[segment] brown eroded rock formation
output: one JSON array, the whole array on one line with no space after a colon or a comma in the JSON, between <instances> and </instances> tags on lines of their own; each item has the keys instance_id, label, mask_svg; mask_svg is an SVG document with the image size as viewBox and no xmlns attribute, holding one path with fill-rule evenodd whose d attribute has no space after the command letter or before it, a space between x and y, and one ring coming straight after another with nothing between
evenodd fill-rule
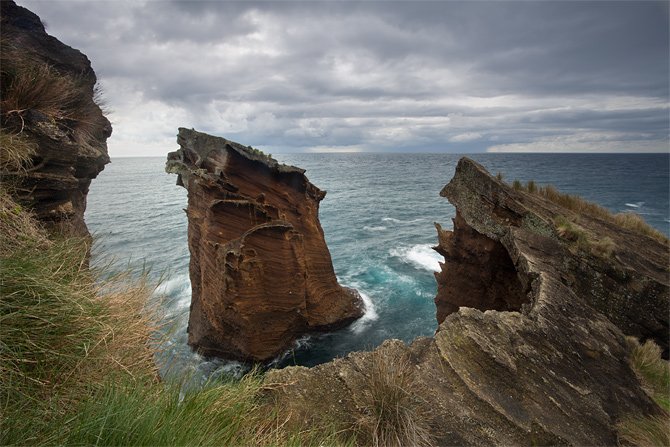
<instances>
[{"instance_id":1,"label":"brown eroded rock formation","mask_svg":"<svg viewBox=\"0 0 670 447\"><path fill-rule=\"evenodd\" d=\"M166 170L179 175L177 182L188 190L188 232L192 297L188 331L190 344L203 354L252 361L268 361L288 349L298 337L308 332L330 330L344 326L362 315L363 305L358 292L338 285L318 217L319 203L326 194L308 181L302 169L281 164L257 150L217 137L180 127L178 139L180 150L169 154Z\"/></svg>"},{"instance_id":2,"label":"brown eroded rock formation","mask_svg":"<svg viewBox=\"0 0 670 447\"><path fill-rule=\"evenodd\" d=\"M1 46L2 97L0 114L2 153L0 157L1 172L3 184L19 203L30 208L47 227L66 234L81 236L89 235L84 219L88 189L91 182L109 161L106 142L112 131L111 126L96 103L94 91L96 77L87 56L47 34L38 16L9 0L3 0L0 4L2 33Z\"/></svg>"},{"instance_id":3,"label":"brown eroded rock formation","mask_svg":"<svg viewBox=\"0 0 670 447\"><path fill-rule=\"evenodd\" d=\"M442 192L458 209L452 233L438 227L439 251L447 258L440 273L436 274L438 284L437 307L440 324L434 338L419 338L408 346L391 339L373 352L359 352L313 368L291 367L267 373L268 394L285 408L291 424L316 427L339 421L343 430L361 426L376 412L383 396L403 396L402 392L392 393L398 375L411 376L411 386L398 408L414 407L415 419L430 436L421 442L437 445L618 445L617 422L627 417L654 415L662 412L642 387L629 362L630 348L624 334L653 339L667 347L668 299L668 245L588 216L579 216L540 197L515 190L488 174L480 165L464 157L459 163L454 177ZM615 247L607 258L576 248L557 233L553 222L557 215L570 217L594 237L610 237ZM387 363L385 378L373 377L374 365L381 360ZM397 372L392 365L406 364Z\"/></svg>"}]
</instances>

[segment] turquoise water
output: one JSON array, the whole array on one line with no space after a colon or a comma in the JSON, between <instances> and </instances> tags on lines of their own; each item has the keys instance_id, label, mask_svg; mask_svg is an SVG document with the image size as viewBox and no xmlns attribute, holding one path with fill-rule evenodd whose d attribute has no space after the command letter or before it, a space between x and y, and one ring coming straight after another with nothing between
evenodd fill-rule
<instances>
[{"instance_id":1,"label":"turquoise water","mask_svg":"<svg viewBox=\"0 0 670 447\"><path fill-rule=\"evenodd\" d=\"M355 350L372 349L388 338L398 338L408 342L418 336L433 334L436 329L434 299L436 286L433 274L441 257L430 248L436 242L435 221L450 229L455 210L438 192L452 177L459 156L451 154L280 154L275 157L281 162L305 168L309 180L329 193L321 203L320 218L340 283L358 289L366 299L368 310L363 318L349 327L337 332L306 337L298 342L295 349L276 361L276 366L291 364L314 365ZM115 258L117 268L150 266L153 277L168 274L158 291L166 296L162 305L166 318L174 322L164 344L164 353L159 360L165 373L207 375L240 371L240 363L203 358L191 352L186 343L186 327L190 297L188 274L189 256L186 235L186 190L175 185L176 176L163 173L163 158L127 158L114 160L91 185L86 216L89 228L97 237L93 252L93 262L108 262L110 254ZM650 224L667 234L669 230L669 155L478 154L470 156L494 173L502 172L507 180L520 179L553 184L562 191L581 195L616 212L634 211L643 215Z\"/></svg>"}]
</instances>

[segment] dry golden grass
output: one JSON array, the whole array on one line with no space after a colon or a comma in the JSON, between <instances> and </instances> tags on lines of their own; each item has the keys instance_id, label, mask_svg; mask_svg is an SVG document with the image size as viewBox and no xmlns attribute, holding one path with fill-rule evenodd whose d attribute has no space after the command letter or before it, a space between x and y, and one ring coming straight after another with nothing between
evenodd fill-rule
<instances>
[{"instance_id":1,"label":"dry golden grass","mask_svg":"<svg viewBox=\"0 0 670 447\"><path fill-rule=\"evenodd\" d=\"M637 417L627 418L618 424L619 436L628 443L640 447L665 447L670 446L670 419L666 416L656 416L654 417Z\"/></svg>"},{"instance_id":2,"label":"dry golden grass","mask_svg":"<svg viewBox=\"0 0 670 447\"><path fill-rule=\"evenodd\" d=\"M131 380L157 380L159 375L153 358L159 343L152 336L158 328L160 319L157 306L147 307L155 288L151 286L146 276L139 278L132 278L127 275L120 275L104 280L104 290L95 282L95 298L104 309L104 314L97 316L87 316L86 324L98 327L98 334L78 360L70 375L78 382L84 376L89 383L101 383L112 374L122 375ZM66 380L66 386L72 387Z\"/></svg>"},{"instance_id":3,"label":"dry golden grass","mask_svg":"<svg viewBox=\"0 0 670 447\"><path fill-rule=\"evenodd\" d=\"M26 169L31 167L33 157L36 152L37 147L24 133L14 133L6 132L4 129L0 131L0 175L7 174L20 174L25 173Z\"/></svg>"},{"instance_id":4,"label":"dry golden grass","mask_svg":"<svg viewBox=\"0 0 670 447\"><path fill-rule=\"evenodd\" d=\"M630 352L630 362L644 389L663 410L658 415L645 417L632 415L621 420L617 425L620 438L628 443L642 447L670 446L670 385L670 363L661 358L661 350L653 341L648 340L642 345L635 337L626 337Z\"/></svg>"},{"instance_id":5,"label":"dry golden grass","mask_svg":"<svg viewBox=\"0 0 670 447\"><path fill-rule=\"evenodd\" d=\"M15 135L22 134L26 126L26 113L37 112L58 123L60 127L70 130L75 140L82 145L95 145L102 137L106 122L102 115L101 110L95 101L101 98L99 90L91 91L84 80L61 72L49 64L39 60L6 38L0 40L0 70L1 74L0 93L0 115L2 127Z\"/></svg>"},{"instance_id":6,"label":"dry golden grass","mask_svg":"<svg viewBox=\"0 0 670 447\"><path fill-rule=\"evenodd\" d=\"M154 339L160 317L156 307L147 307L147 303L156 301L155 289L144 275L139 278L126 274L104 278L88 269L86 241L74 238L50 240L29 213L14 203L6 193L0 191L0 327L0 401L2 416L0 437L5 445L341 445L339 434L333 431L289 430L273 404L263 400L261 378L253 373L239 381L209 383L202 387L160 381L154 361L159 340Z\"/></svg>"},{"instance_id":7,"label":"dry golden grass","mask_svg":"<svg viewBox=\"0 0 670 447\"><path fill-rule=\"evenodd\" d=\"M606 237L596 240L590 240L590 248L593 254L602 258L608 258L612 256L616 249L616 245L614 241L610 238L606 236Z\"/></svg>"},{"instance_id":8,"label":"dry golden grass","mask_svg":"<svg viewBox=\"0 0 670 447\"><path fill-rule=\"evenodd\" d=\"M369 368L365 373L365 385L362 391L354 396L358 407L362 410L363 416L359 419L357 429L358 438L365 444L377 447L406 446L428 446L433 444L426 422L426 412L420 400L412 391L415 387L412 365L405 356L401 355L394 356L385 354L379 351L373 351L371 355L371 363Z\"/></svg>"},{"instance_id":9,"label":"dry golden grass","mask_svg":"<svg viewBox=\"0 0 670 447\"><path fill-rule=\"evenodd\" d=\"M607 209L597 204L588 201L576 195L565 194L558 191L554 186L550 185L538 187L532 180L525 186L516 179L512 184L513 189L528 192L542 197L560 206L580 214L586 215L604 220L615 224L621 227L653 238L665 244L670 242L666 236L661 232L652 227L639 215L632 213L623 213L613 214ZM609 251L611 244L605 243L604 251Z\"/></svg>"},{"instance_id":10,"label":"dry golden grass","mask_svg":"<svg viewBox=\"0 0 670 447\"><path fill-rule=\"evenodd\" d=\"M14 201L6 191L0 188L0 258L5 257L19 250L34 246L38 248L43 249L50 247L51 243L46 232L38 222L33 218L32 214Z\"/></svg>"},{"instance_id":11,"label":"dry golden grass","mask_svg":"<svg viewBox=\"0 0 670 447\"><path fill-rule=\"evenodd\" d=\"M96 276L89 271L87 241L78 239L52 240L30 213L14 202L5 191L0 190L0 393L2 402L15 402L21 408L37 396L63 412L83 396L88 396L90 384L99 382L110 374L144 379L157 377L153 360L154 348L149 341L157 319L146 305L152 290L145 277L132 281L124 277L111 278L99 283Z\"/></svg>"},{"instance_id":12,"label":"dry golden grass","mask_svg":"<svg viewBox=\"0 0 670 447\"><path fill-rule=\"evenodd\" d=\"M634 337L626 337L631 349L631 363L636 373L647 390L666 410L670 411L670 363L661 358L661 348L651 340L647 340L644 344L640 344Z\"/></svg>"}]
</instances>

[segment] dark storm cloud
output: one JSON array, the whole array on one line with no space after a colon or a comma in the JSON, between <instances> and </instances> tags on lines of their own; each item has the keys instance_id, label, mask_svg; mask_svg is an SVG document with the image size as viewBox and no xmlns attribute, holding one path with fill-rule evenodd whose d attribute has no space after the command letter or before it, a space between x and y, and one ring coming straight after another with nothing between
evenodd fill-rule
<instances>
[{"instance_id":1,"label":"dark storm cloud","mask_svg":"<svg viewBox=\"0 0 670 447\"><path fill-rule=\"evenodd\" d=\"M134 153L161 154L172 147L175 129L182 124L276 151L339 150L469 151L474 150L668 150L668 2L348 2L315 2L111 1L103 2L18 0L46 20L49 31L68 44L81 49L91 59L114 110L115 131L110 143L113 156Z\"/></svg>"}]
</instances>

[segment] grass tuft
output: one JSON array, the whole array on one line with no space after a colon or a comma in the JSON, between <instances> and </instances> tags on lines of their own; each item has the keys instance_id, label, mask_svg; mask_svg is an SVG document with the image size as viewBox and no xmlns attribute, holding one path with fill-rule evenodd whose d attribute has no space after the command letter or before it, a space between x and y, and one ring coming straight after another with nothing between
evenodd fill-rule
<instances>
[{"instance_id":1,"label":"grass tuft","mask_svg":"<svg viewBox=\"0 0 670 447\"><path fill-rule=\"evenodd\" d=\"M20 250L37 249L45 249L52 245L49 239L46 232L42 227L34 218L32 214L14 201L4 189L0 187L0 259L8 257Z\"/></svg>"},{"instance_id":2,"label":"grass tuft","mask_svg":"<svg viewBox=\"0 0 670 447\"><path fill-rule=\"evenodd\" d=\"M635 446L644 447L663 447L670 446L670 419L666 416L657 416L653 417L632 417L624 420L618 424L619 434L620 438Z\"/></svg>"},{"instance_id":3,"label":"grass tuft","mask_svg":"<svg viewBox=\"0 0 670 447\"><path fill-rule=\"evenodd\" d=\"M28 119L46 119L57 123L62 129L69 130L77 143L88 146L96 146L98 140L102 139L107 124L95 99L100 99L99 90L90 91L87 80L63 73L51 65L33 57L7 38L2 38L0 42L0 77L0 121L4 129L15 138L9 140L3 136L3 150L10 147L11 161L24 160L29 157L28 150L35 147L15 137L24 133Z\"/></svg>"},{"instance_id":4,"label":"grass tuft","mask_svg":"<svg viewBox=\"0 0 670 447\"><path fill-rule=\"evenodd\" d=\"M29 139L24 133L11 133L2 129L0 132L0 174L21 174L25 173L27 169L31 167L33 158L36 153L36 144Z\"/></svg>"},{"instance_id":5,"label":"grass tuft","mask_svg":"<svg viewBox=\"0 0 670 447\"><path fill-rule=\"evenodd\" d=\"M660 415L644 417L632 415L623 419L617 424L620 438L628 443L642 447L670 446L670 363L662 359L660 347L650 340L641 345L635 337L626 337L630 350L630 362L644 389L662 409Z\"/></svg>"},{"instance_id":6,"label":"grass tuft","mask_svg":"<svg viewBox=\"0 0 670 447\"><path fill-rule=\"evenodd\" d=\"M375 350L371 355L371 364L365 378L365 386L362 393L356 395L357 404L363 413L363 417L358 421L358 436L366 445L379 446L430 446L432 442L426 422L426 415L421 402L412 391L415 384L412 365L404 355L390 356Z\"/></svg>"},{"instance_id":7,"label":"grass tuft","mask_svg":"<svg viewBox=\"0 0 670 447\"><path fill-rule=\"evenodd\" d=\"M556 231L560 237L568 241L576 243L578 246L582 247L587 244L587 237L586 233L582 228L565 218L565 216L557 215L554 220Z\"/></svg>"},{"instance_id":8,"label":"grass tuft","mask_svg":"<svg viewBox=\"0 0 670 447\"><path fill-rule=\"evenodd\" d=\"M536 193L538 190L536 183L532 180L531 180L527 182L526 188L525 188L527 192L532 193Z\"/></svg>"},{"instance_id":9,"label":"grass tuft","mask_svg":"<svg viewBox=\"0 0 670 447\"><path fill-rule=\"evenodd\" d=\"M616 248L615 242L607 236L599 238L589 233L576 223L569 220L562 215L558 215L553 220L556 232L561 238L567 241L574 247L585 252L589 252L598 257L606 259L611 257L614 253Z\"/></svg>"},{"instance_id":10,"label":"grass tuft","mask_svg":"<svg viewBox=\"0 0 670 447\"><path fill-rule=\"evenodd\" d=\"M240 381L212 382L201 388L179 383L159 381L154 359L158 345L154 339L158 316L147 304L154 290L146 276L135 278L129 273L108 277L87 268L87 243L75 238L50 240L31 215L0 189L0 324L0 406L2 414L0 437L3 445L332 445L340 443L340 433L287 428L274 406L263 399L260 376L254 372Z\"/></svg>"},{"instance_id":11,"label":"grass tuft","mask_svg":"<svg viewBox=\"0 0 670 447\"><path fill-rule=\"evenodd\" d=\"M628 341L631 346L631 362L634 369L647 389L649 393L666 411L670 411L670 363L662 359L660 347L651 340L647 340L644 344L640 344L634 337L627 337Z\"/></svg>"}]
</instances>

